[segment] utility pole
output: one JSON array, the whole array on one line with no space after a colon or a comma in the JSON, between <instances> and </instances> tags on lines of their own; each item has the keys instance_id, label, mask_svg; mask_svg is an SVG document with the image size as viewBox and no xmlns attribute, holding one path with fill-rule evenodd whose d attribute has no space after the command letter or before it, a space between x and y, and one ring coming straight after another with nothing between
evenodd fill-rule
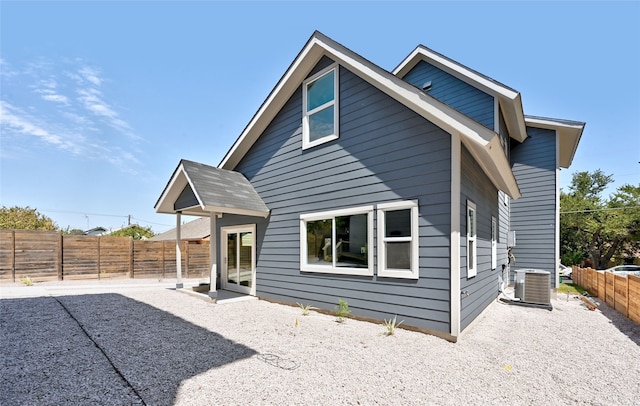
<instances>
[{"instance_id":1,"label":"utility pole","mask_svg":"<svg viewBox=\"0 0 640 406\"><path fill-rule=\"evenodd\" d=\"M128 215L128 226L131 226L131 215Z\"/></svg>"}]
</instances>

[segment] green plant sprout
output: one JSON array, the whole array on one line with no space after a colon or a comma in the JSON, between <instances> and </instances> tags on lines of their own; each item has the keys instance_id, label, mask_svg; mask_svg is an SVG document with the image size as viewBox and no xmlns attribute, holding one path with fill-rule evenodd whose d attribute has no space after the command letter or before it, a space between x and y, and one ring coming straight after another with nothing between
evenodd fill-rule
<instances>
[{"instance_id":1,"label":"green plant sprout","mask_svg":"<svg viewBox=\"0 0 640 406\"><path fill-rule=\"evenodd\" d=\"M404 321L404 320L397 322L397 314L393 319L389 319L387 322L386 318L383 323L386 329L386 334L387 336L394 335L396 328L400 326Z\"/></svg>"},{"instance_id":2,"label":"green plant sprout","mask_svg":"<svg viewBox=\"0 0 640 406\"><path fill-rule=\"evenodd\" d=\"M351 312L348 307L348 303L347 301L343 299L339 299L339 304L335 308L335 314L337 318L337 322L342 323L345 319Z\"/></svg>"},{"instance_id":3,"label":"green plant sprout","mask_svg":"<svg viewBox=\"0 0 640 406\"><path fill-rule=\"evenodd\" d=\"M299 303L296 304L301 308L303 317L308 315L310 310L315 310L316 308L310 305L306 305Z\"/></svg>"},{"instance_id":4,"label":"green plant sprout","mask_svg":"<svg viewBox=\"0 0 640 406\"><path fill-rule=\"evenodd\" d=\"M20 282L27 286L32 286L33 284L33 280L28 276L24 276L26 277L21 278Z\"/></svg>"}]
</instances>

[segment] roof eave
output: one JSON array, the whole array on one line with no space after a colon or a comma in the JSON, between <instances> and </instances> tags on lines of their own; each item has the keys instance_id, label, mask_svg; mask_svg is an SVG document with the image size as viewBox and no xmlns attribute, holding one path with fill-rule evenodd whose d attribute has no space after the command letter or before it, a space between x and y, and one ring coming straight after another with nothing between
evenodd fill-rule
<instances>
[{"instance_id":1,"label":"roof eave","mask_svg":"<svg viewBox=\"0 0 640 406\"><path fill-rule=\"evenodd\" d=\"M243 155L257 139L260 134L264 131L270 122L270 120L264 120L264 117L274 117L277 113L296 90L299 85L324 54L324 50L318 45L317 37L319 33L316 32L307 42L305 46L279 81L235 142L219 164L218 167L224 169L233 170Z\"/></svg>"},{"instance_id":2,"label":"roof eave","mask_svg":"<svg viewBox=\"0 0 640 406\"><path fill-rule=\"evenodd\" d=\"M205 208L193 184L190 179L186 170L185 171L183 160L181 160L154 207L156 213L163 214L176 214L178 211L174 209L174 203L180 193L188 183L193 191L198 201L199 205L193 207ZM182 210L180 211L184 213L186 211Z\"/></svg>"},{"instance_id":3,"label":"roof eave","mask_svg":"<svg viewBox=\"0 0 640 406\"><path fill-rule=\"evenodd\" d=\"M500 105L505 113L505 120L509 133L510 137L522 143L527 137L523 108L520 93L513 89L489 78L424 46L420 45L411 53L394 69L392 73L400 78L404 78L419 61L423 60L437 67L468 84L481 90L499 100Z\"/></svg>"},{"instance_id":4,"label":"roof eave","mask_svg":"<svg viewBox=\"0 0 640 406\"><path fill-rule=\"evenodd\" d=\"M473 142L467 138L461 137L462 141L483 171L496 188L505 193L513 199L517 199L522 196L514 174L511 168L511 165L503 151L501 143L497 133L490 142L482 144Z\"/></svg>"},{"instance_id":5,"label":"roof eave","mask_svg":"<svg viewBox=\"0 0 640 406\"><path fill-rule=\"evenodd\" d=\"M317 31L312 37L274 89L221 162L218 168L233 169L257 139L280 109L297 89L309 72L323 56L327 56L385 93L451 134L459 134L476 159L494 161L481 164L496 187L515 198L520 195L513 173L499 142L497 134L449 106L428 95L400 78L393 75ZM519 95L516 91L513 96L519 101Z\"/></svg>"},{"instance_id":6,"label":"roof eave","mask_svg":"<svg viewBox=\"0 0 640 406\"><path fill-rule=\"evenodd\" d=\"M527 126L553 130L557 131L559 142L559 159L558 166L565 169L569 167L572 162L585 127L586 123L581 122L541 117L525 116Z\"/></svg>"}]
</instances>

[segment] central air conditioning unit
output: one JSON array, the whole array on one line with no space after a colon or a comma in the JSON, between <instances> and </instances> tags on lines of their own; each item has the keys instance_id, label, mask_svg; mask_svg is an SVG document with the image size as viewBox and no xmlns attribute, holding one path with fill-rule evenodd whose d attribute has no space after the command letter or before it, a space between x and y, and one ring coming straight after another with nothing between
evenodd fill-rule
<instances>
[{"instance_id":1,"label":"central air conditioning unit","mask_svg":"<svg viewBox=\"0 0 640 406\"><path fill-rule=\"evenodd\" d=\"M515 286L515 297L521 300L521 302L551 306L551 295L550 272L542 270L532 269L521 269L515 271L516 275Z\"/></svg>"}]
</instances>

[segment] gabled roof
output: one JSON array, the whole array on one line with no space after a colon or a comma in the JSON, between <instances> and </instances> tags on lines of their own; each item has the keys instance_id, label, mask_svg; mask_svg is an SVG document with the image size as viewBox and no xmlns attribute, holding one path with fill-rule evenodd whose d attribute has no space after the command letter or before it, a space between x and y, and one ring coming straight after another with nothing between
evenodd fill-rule
<instances>
[{"instance_id":1,"label":"gabled roof","mask_svg":"<svg viewBox=\"0 0 640 406\"><path fill-rule=\"evenodd\" d=\"M527 138L522 102L520 93L513 89L495 80L461 64L424 46L420 45L394 69L393 74L402 78L421 61L425 61L461 80L473 86L498 99L501 107L504 113L504 118L510 137L522 142Z\"/></svg>"},{"instance_id":2,"label":"gabled roof","mask_svg":"<svg viewBox=\"0 0 640 406\"><path fill-rule=\"evenodd\" d=\"M582 122L559 119L533 116L525 116L526 124L528 126L539 128L554 130L557 132L559 141L559 166L563 168L569 168L575 155L576 150L586 124Z\"/></svg>"},{"instance_id":3,"label":"gabled roof","mask_svg":"<svg viewBox=\"0 0 640 406\"><path fill-rule=\"evenodd\" d=\"M180 212L186 215L203 216L209 216L213 213L224 213L265 217L269 216L269 210L249 181L240 173L210 166L182 159L155 205L156 212L160 213L173 214Z\"/></svg>"},{"instance_id":4,"label":"gabled roof","mask_svg":"<svg viewBox=\"0 0 640 406\"><path fill-rule=\"evenodd\" d=\"M210 221L206 218L199 218L182 225L181 224L180 232L181 236L181 240L201 240L210 236ZM174 228L154 236L148 240L155 241L176 241L176 228Z\"/></svg>"},{"instance_id":5,"label":"gabled roof","mask_svg":"<svg viewBox=\"0 0 640 406\"><path fill-rule=\"evenodd\" d=\"M507 158L501 146L498 135L494 132L447 105L439 101L389 72L381 68L322 34L315 32L298 55L220 163L219 168L233 170L320 59L324 56L328 57L388 95L451 134L457 134L496 187L514 198L520 197L519 189Z\"/></svg>"}]
</instances>

